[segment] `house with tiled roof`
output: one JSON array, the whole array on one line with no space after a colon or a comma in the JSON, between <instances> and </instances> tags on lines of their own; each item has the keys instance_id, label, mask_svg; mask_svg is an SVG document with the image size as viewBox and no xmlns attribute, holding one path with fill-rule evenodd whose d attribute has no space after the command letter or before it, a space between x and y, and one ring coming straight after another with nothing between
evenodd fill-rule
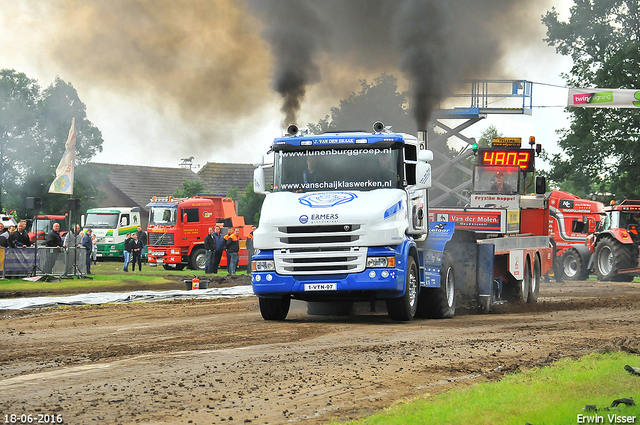
<instances>
[{"instance_id":1,"label":"house with tiled roof","mask_svg":"<svg viewBox=\"0 0 640 425\"><path fill-rule=\"evenodd\" d=\"M239 195L243 193L247 186L253 182L253 174L254 166L251 164L229 163L219 163L209 162L198 171L197 176L203 183L208 193L222 194L226 196L232 188L237 188Z\"/></svg>"},{"instance_id":2,"label":"house with tiled roof","mask_svg":"<svg viewBox=\"0 0 640 425\"><path fill-rule=\"evenodd\" d=\"M165 197L173 195L176 189L181 188L184 179L193 181L198 179L203 182L206 193L227 195L232 188L238 188L238 194L242 194L248 185L252 183L254 167L250 164L218 163L209 162L196 173L187 168L173 167L157 167L99 163L91 163L90 165L102 170L107 170L108 178L97 188L106 194L106 198L100 200L98 207L120 206L125 207L141 207L142 222L145 226L149 218L145 207L153 196Z\"/></svg>"}]
</instances>

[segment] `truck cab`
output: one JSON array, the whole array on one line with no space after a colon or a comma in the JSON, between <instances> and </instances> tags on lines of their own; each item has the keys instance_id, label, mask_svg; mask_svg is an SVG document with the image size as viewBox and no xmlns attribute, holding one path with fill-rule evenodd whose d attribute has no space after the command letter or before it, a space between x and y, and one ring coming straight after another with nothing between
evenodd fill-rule
<instances>
[{"instance_id":1,"label":"truck cab","mask_svg":"<svg viewBox=\"0 0 640 425\"><path fill-rule=\"evenodd\" d=\"M97 239L97 256L107 258L118 258L124 256L124 245L126 233L137 232L137 227L141 225L140 207L107 207L87 210L83 227L87 229L91 228Z\"/></svg>"},{"instance_id":2,"label":"truck cab","mask_svg":"<svg viewBox=\"0 0 640 425\"><path fill-rule=\"evenodd\" d=\"M440 268L427 268L417 245L425 240L429 231L427 219L428 199L426 190L431 184L431 169L428 162L434 155L424 148L426 143L412 135L393 133L381 123L375 123L373 133L357 132L334 132L314 136L290 127L288 136L275 139L272 146L274 160L273 165L265 165L261 157L255 162L254 190L265 195L259 225L254 234L254 247L259 250L252 261L252 283L254 291L259 298L262 317L268 320L282 320L287 316L291 298L312 302L342 302L386 300L390 317L399 320L409 320L416 314L420 286L440 286ZM264 168L272 166L274 178L270 191L266 189ZM442 252L431 255L438 266L442 260Z\"/></svg>"}]
</instances>

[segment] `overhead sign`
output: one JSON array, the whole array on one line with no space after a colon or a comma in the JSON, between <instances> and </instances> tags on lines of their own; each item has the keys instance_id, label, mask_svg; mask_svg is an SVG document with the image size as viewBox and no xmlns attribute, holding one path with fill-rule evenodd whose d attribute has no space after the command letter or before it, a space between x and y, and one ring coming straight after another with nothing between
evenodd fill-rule
<instances>
[{"instance_id":1,"label":"overhead sign","mask_svg":"<svg viewBox=\"0 0 640 425\"><path fill-rule=\"evenodd\" d=\"M502 137L495 137L497 138L492 138L492 147L516 147L520 148L522 144L522 138Z\"/></svg>"},{"instance_id":2,"label":"overhead sign","mask_svg":"<svg viewBox=\"0 0 640 425\"><path fill-rule=\"evenodd\" d=\"M572 107L610 108L640 108L640 90L636 89L619 89L597 88L569 88L567 106Z\"/></svg>"}]
</instances>

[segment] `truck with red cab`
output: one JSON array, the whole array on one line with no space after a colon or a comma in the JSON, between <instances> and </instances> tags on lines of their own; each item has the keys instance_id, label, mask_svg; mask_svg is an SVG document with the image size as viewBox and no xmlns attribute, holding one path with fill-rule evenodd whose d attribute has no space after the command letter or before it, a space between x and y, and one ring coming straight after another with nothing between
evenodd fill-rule
<instances>
[{"instance_id":1,"label":"truck with red cab","mask_svg":"<svg viewBox=\"0 0 640 425\"><path fill-rule=\"evenodd\" d=\"M226 235L229 228L240 228L240 257L239 266L246 266L248 257L245 243L247 235L251 232L251 225L245 225L244 217L237 215L235 204L232 198L225 196L200 194L190 198L164 198L154 197L148 205L149 211L149 221L147 229L148 241L148 261L150 265L161 265L168 270L174 269L181 270L187 267L194 270L204 270L206 255L204 247L204 238L208 233L209 228L218 225L222 228L222 234ZM221 261L220 266L226 266L226 252Z\"/></svg>"}]
</instances>

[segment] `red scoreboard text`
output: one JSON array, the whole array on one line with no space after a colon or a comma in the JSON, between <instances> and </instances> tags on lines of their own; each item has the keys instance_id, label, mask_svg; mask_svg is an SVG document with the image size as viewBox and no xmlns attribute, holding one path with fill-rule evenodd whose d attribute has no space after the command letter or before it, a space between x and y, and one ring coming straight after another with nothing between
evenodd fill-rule
<instances>
[{"instance_id":1,"label":"red scoreboard text","mask_svg":"<svg viewBox=\"0 0 640 425\"><path fill-rule=\"evenodd\" d=\"M532 149L519 149L515 150L503 149L479 149L479 165L484 166L516 166L525 171L534 171L534 165L535 151Z\"/></svg>"}]
</instances>

